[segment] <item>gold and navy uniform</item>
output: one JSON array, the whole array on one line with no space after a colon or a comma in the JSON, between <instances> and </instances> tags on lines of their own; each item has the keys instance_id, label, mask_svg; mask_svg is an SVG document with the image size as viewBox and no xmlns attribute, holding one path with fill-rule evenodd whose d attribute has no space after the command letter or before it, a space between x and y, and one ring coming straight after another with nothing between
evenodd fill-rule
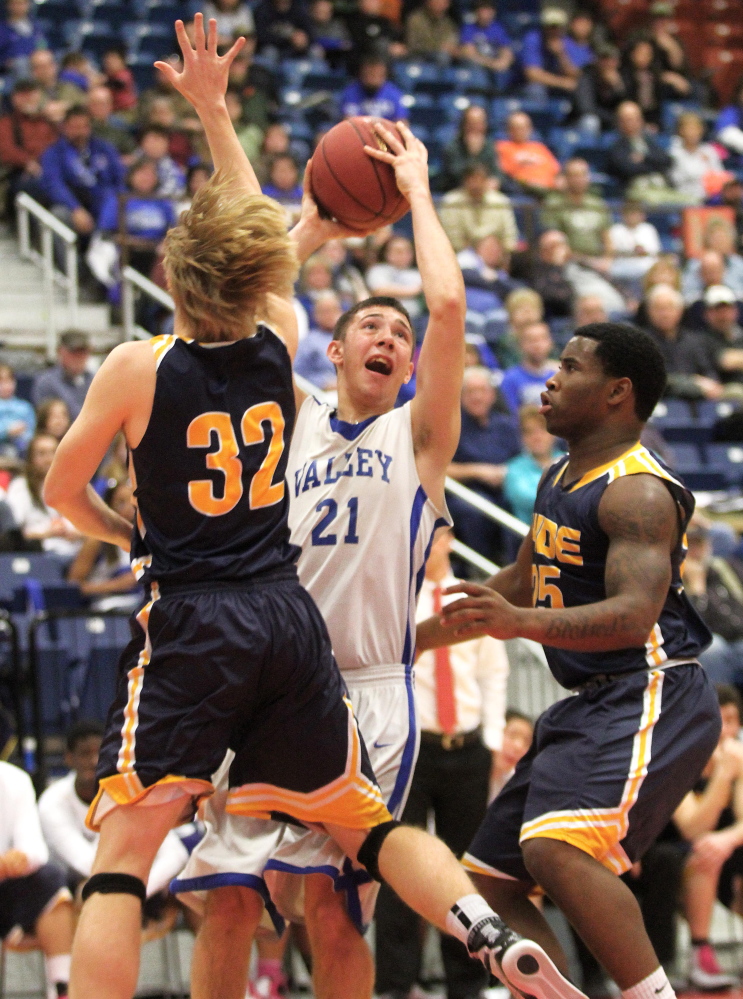
<instances>
[{"instance_id":1,"label":"gold and navy uniform","mask_svg":"<svg viewBox=\"0 0 743 999\"><path fill-rule=\"evenodd\" d=\"M244 814L266 817L280 811L301 821L332 822L361 829L389 820L335 662L327 630L314 602L298 580L295 564L299 549L290 543L285 468L295 413L291 364L285 345L269 328L261 325L253 337L210 348L172 335L152 339L157 372L151 416L141 443L132 451L138 512L132 548L132 568L149 588L150 599L132 621L133 638L122 657L118 687L99 758L100 789L87 818L93 829L113 806L182 792L196 800L212 793L211 775L219 769L228 748L236 752L228 780Z\"/></svg>"},{"instance_id":2,"label":"gold and navy uniform","mask_svg":"<svg viewBox=\"0 0 743 999\"><path fill-rule=\"evenodd\" d=\"M638 443L614 461L591 471L576 481L565 483L567 455L550 468L539 489L531 527L533 605L548 608L583 606L606 599L604 576L610 540L599 525L598 510L605 489L619 477L651 473L664 483L676 503L680 538L671 555L672 579L666 599L644 647L601 652L578 652L544 646L549 665L558 682L578 693L551 706L537 721L532 748L490 808L463 861L468 870L531 881L521 855L520 842L541 837L562 840L588 853L618 875L630 868L659 834L686 793L694 786L719 739L720 717L716 694L696 658L712 637L688 600L683 587L684 533L694 508L693 496L654 454Z\"/></svg>"}]
</instances>

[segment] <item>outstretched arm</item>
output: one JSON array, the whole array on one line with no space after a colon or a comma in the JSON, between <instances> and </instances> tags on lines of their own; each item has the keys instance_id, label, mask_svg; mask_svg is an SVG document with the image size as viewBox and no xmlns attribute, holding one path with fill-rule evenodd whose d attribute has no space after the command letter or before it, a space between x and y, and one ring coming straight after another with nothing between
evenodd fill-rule
<instances>
[{"instance_id":1,"label":"outstretched arm","mask_svg":"<svg viewBox=\"0 0 743 999\"><path fill-rule=\"evenodd\" d=\"M553 607L518 608L492 589L465 584L458 585L455 590L468 594L464 599L447 604L441 612L458 637L469 637L469 628L503 639L524 637L555 648L586 652L611 651L631 647L643 648L661 612L671 581L670 553L677 537L677 519L674 501L661 481L648 474L617 479L605 491L599 507L599 523L610 540L605 570L606 599L594 603L567 608L555 606L563 601L557 578L544 587Z\"/></svg>"},{"instance_id":2,"label":"outstretched arm","mask_svg":"<svg viewBox=\"0 0 743 999\"><path fill-rule=\"evenodd\" d=\"M402 142L388 129L380 125L376 129L390 151L366 148L369 154L393 166L400 191L410 201L417 265L430 318L417 366L417 389L412 405L412 416L416 462L421 482L433 501L439 504L443 502L443 484L447 467L457 447L460 431L460 397L464 365L464 323L466 307L464 283L454 251L437 215L430 192L426 149L404 123L397 123Z\"/></svg>"},{"instance_id":3,"label":"outstretched arm","mask_svg":"<svg viewBox=\"0 0 743 999\"><path fill-rule=\"evenodd\" d=\"M182 20L175 21L175 29L183 57L184 70L179 74L169 63L159 61L154 64L179 93L183 95L194 107L204 128L215 169L234 180L237 186L248 193L261 194L261 188L254 171L239 142L227 110L225 99L230 65L245 43L245 38L238 38L224 57L217 54L217 28L215 19L209 19L208 34L205 36L203 14L197 13L194 18L194 46L189 40Z\"/></svg>"}]
</instances>

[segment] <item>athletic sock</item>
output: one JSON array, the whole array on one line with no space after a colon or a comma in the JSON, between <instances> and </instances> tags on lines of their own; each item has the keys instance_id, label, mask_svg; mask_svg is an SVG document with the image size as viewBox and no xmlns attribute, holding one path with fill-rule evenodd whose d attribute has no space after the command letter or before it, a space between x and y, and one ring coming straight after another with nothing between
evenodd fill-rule
<instances>
[{"instance_id":1,"label":"athletic sock","mask_svg":"<svg viewBox=\"0 0 743 999\"><path fill-rule=\"evenodd\" d=\"M447 914L446 921L446 931L461 941L466 947L472 926L484 918L496 915L483 897L478 894L471 894L461 898L455 903ZM653 995L652 999L657 999Z\"/></svg>"},{"instance_id":2,"label":"athletic sock","mask_svg":"<svg viewBox=\"0 0 743 999\"><path fill-rule=\"evenodd\" d=\"M45 958L45 965L47 981L50 987L49 991L53 999L66 996L68 992L68 984L70 976L71 958L71 954L49 956Z\"/></svg>"},{"instance_id":3,"label":"athletic sock","mask_svg":"<svg viewBox=\"0 0 743 999\"><path fill-rule=\"evenodd\" d=\"M282 960L277 958L269 959L263 958L259 958L257 964L256 980L266 976L273 981L281 984L284 977Z\"/></svg>"},{"instance_id":4,"label":"athletic sock","mask_svg":"<svg viewBox=\"0 0 743 999\"><path fill-rule=\"evenodd\" d=\"M674 991L662 966L659 966L657 970L631 988L622 991L622 999L676 999Z\"/></svg>"}]
</instances>

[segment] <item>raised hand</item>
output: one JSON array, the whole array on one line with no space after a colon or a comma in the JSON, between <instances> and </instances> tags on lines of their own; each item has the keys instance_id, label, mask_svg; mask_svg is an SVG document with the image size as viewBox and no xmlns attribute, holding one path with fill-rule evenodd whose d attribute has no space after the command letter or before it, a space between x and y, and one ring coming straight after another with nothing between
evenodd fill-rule
<instances>
[{"instance_id":1,"label":"raised hand","mask_svg":"<svg viewBox=\"0 0 743 999\"><path fill-rule=\"evenodd\" d=\"M194 18L194 46L189 39L182 20L175 21L175 30L183 57L183 71L179 73L169 63L158 61L153 64L173 86L180 93L190 102L197 111L206 111L222 102L228 84L229 69L235 57L245 45L245 37L238 38L226 54L220 57L217 52L217 27L215 18L209 20L208 35L205 35L203 14L197 13Z\"/></svg>"},{"instance_id":2,"label":"raised hand","mask_svg":"<svg viewBox=\"0 0 743 999\"><path fill-rule=\"evenodd\" d=\"M453 629L454 635L458 638L472 638L487 634L493 637L505 640L519 636L519 609L507 601L502 595L487 587L469 583L458 583L446 589L446 594L461 593L466 595L462 598L444 605L441 614L441 622L445 627Z\"/></svg>"},{"instance_id":3,"label":"raised hand","mask_svg":"<svg viewBox=\"0 0 743 999\"><path fill-rule=\"evenodd\" d=\"M402 138L402 142L392 130L380 123L374 124L374 130L387 147L387 151L366 145L364 149L368 155L392 166L395 172L398 189L409 201L413 194L422 192L430 195L428 171L428 153L424 144L416 138L405 123L397 122L397 128Z\"/></svg>"}]
</instances>

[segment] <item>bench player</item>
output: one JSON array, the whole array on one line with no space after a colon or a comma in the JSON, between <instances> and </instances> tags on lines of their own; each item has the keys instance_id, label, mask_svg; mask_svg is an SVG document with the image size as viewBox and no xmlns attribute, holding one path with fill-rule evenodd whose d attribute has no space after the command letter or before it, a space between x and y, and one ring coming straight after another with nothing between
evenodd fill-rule
<instances>
[{"instance_id":1,"label":"bench player","mask_svg":"<svg viewBox=\"0 0 743 999\"><path fill-rule=\"evenodd\" d=\"M46 496L85 533L129 548L130 525L102 503L88 484L115 434L123 429L131 452L139 515L131 538L133 561L148 587L150 600L136 617L134 637L122 656L120 681L99 757L100 788L87 820L101 835L75 939L70 987L71 999L130 999L137 984L141 906L151 862L167 831L214 790L210 779L230 747L236 751L228 782L253 800L242 809L253 816L283 811L299 821L321 823L363 867L395 886L409 904L442 928L447 926L491 967L502 957L515 961L535 947L512 934L473 890L467 875L440 841L393 821L377 787L319 611L297 578L287 521L286 454L295 416L290 358L296 346L296 327L287 303L298 262L281 207L263 195L230 127L226 138L220 125L230 121L224 98L230 64L244 40L220 58L214 20L206 41L201 14L196 16L194 49L180 20L176 26L186 62L178 83L202 116L218 169L166 240L166 269L176 305L174 335L118 346L104 362L46 480ZM261 915L263 901L252 891L247 920L252 931ZM265 315L275 318L282 338L261 321Z\"/></svg>"},{"instance_id":2,"label":"bench player","mask_svg":"<svg viewBox=\"0 0 743 999\"><path fill-rule=\"evenodd\" d=\"M548 431L567 440L570 452L547 470L537 492L531 535L523 541L516 561L482 586L457 585L467 596L444 607L445 630L433 618L419 626L419 647L435 647L453 633L462 638L475 629L503 639L521 636L543 643L555 679L578 694L554 704L538 719L532 749L518 764L514 775L492 804L463 861L483 894L514 927L540 941L561 969L567 966L558 943L528 896L536 881L559 907L628 999L672 999L674 993L646 935L638 903L618 876L643 855L696 781L718 741L720 719L715 692L696 658L712 638L685 595L680 573L685 553L684 533L694 507L693 496L656 457L639 443L641 432L666 385L663 359L649 337L633 327L602 322L581 327L563 350L559 371L548 380L542 398Z\"/></svg>"}]
</instances>

